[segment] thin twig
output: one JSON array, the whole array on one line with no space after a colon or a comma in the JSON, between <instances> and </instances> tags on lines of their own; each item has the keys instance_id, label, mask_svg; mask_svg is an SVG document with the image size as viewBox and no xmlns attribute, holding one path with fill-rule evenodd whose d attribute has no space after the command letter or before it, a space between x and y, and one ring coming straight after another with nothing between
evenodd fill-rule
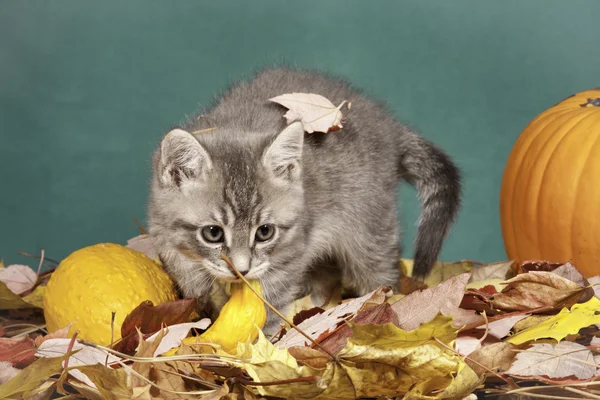
<instances>
[{"instance_id":1,"label":"thin twig","mask_svg":"<svg viewBox=\"0 0 600 400\"><path fill-rule=\"evenodd\" d=\"M40 260L37 271L36 276L36 284L38 283L40 276L41 269L43 264L45 254L45 250L43 249L42 248L41 253Z\"/></svg>"},{"instance_id":2,"label":"thin twig","mask_svg":"<svg viewBox=\"0 0 600 400\"><path fill-rule=\"evenodd\" d=\"M284 380L276 381L260 382L248 381L245 380L241 383L246 386L271 386L287 384L296 383L315 382L320 378L317 376L309 376L307 377L303 377L295 378Z\"/></svg>"},{"instance_id":3,"label":"thin twig","mask_svg":"<svg viewBox=\"0 0 600 400\"><path fill-rule=\"evenodd\" d=\"M51 262L57 265L60 264L59 262L53 259L46 257L42 257L30 254L26 252L20 251L17 253L23 256L32 258L36 259L40 259Z\"/></svg>"},{"instance_id":4,"label":"thin twig","mask_svg":"<svg viewBox=\"0 0 600 400\"><path fill-rule=\"evenodd\" d=\"M580 394L587 396L587 398L596 399L600 399L600 396L598 395L594 395L589 392L569 387L564 387L565 390L575 393Z\"/></svg>"},{"instance_id":5,"label":"thin twig","mask_svg":"<svg viewBox=\"0 0 600 400\"><path fill-rule=\"evenodd\" d=\"M146 230L135 217L131 217L134 222L138 227L139 230L142 235L147 234L147 232Z\"/></svg>"},{"instance_id":6,"label":"thin twig","mask_svg":"<svg viewBox=\"0 0 600 400\"><path fill-rule=\"evenodd\" d=\"M246 279L232 263L228 256L221 254L221 257L238 277L240 279L247 285L262 302L278 316L287 323L295 329L317 347L330 356L333 360L337 360L337 357L330 352L324 348L317 342L302 330L295 325L292 321L290 321L273 306L251 286L247 279Z\"/></svg>"},{"instance_id":7,"label":"thin twig","mask_svg":"<svg viewBox=\"0 0 600 400\"><path fill-rule=\"evenodd\" d=\"M79 332L80 331L75 331L74 334L71 339L67 348L66 354L68 355L65 360L64 363L64 369L65 371L68 367L70 357L70 353L72 352L74 344L75 344L76 338Z\"/></svg>"},{"instance_id":8,"label":"thin twig","mask_svg":"<svg viewBox=\"0 0 600 400\"><path fill-rule=\"evenodd\" d=\"M114 344L114 329L115 317L116 313L115 311L111 311L111 339L109 347L112 347ZM105 362L105 366L109 365L108 364L109 356L110 355L107 351Z\"/></svg>"},{"instance_id":9,"label":"thin twig","mask_svg":"<svg viewBox=\"0 0 600 400\"><path fill-rule=\"evenodd\" d=\"M215 127L210 127L212 128L207 128L199 130L197 130L190 133L194 134L198 134L206 132L208 132L218 129Z\"/></svg>"}]
</instances>

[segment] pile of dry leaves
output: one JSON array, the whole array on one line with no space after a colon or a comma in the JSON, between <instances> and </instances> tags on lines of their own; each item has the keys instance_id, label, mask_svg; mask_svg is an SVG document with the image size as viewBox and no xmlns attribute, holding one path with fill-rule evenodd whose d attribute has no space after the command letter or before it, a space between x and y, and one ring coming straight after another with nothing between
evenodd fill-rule
<instances>
[{"instance_id":1,"label":"pile of dry leaves","mask_svg":"<svg viewBox=\"0 0 600 400\"><path fill-rule=\"evenodd\" d=\"M401 280L402 295L383 288L362 297L343 301L326 309L312 307L305 298L297 302L295 311L310 307L292 316L297 329L285 324L275 337L268 338L261 334L255 343L240 343L236 352L229 354L216 347L180 341L207 328L211 321L199 319L194 299L184 299L156 306L144 302L129 315L122 327L122 340L110 347L103 347L74 338L65 338L67 329L46 335L40 299L49 274L37 274L27 266L3 266L0 270L0 399L49 398L58 392L67 398L110 399L137 398L142 399L193 398L216 399L289 398L359 398L461 399L487 396L498 398L600 398L600 332L600 291L596 285L600 278L584 279L573 265L531 261L520 266L509 262L482 266L472 262L439 263L424 285L405 277ZM410 269L410 260L403 260L400 267Z\"/></svg>"}]
</instances>

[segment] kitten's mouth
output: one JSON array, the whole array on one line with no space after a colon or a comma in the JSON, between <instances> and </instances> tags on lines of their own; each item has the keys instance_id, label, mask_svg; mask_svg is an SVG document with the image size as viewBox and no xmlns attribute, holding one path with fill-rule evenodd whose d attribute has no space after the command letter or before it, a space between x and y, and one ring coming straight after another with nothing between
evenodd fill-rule
<instances>
[{"instance_id":1,"label":"kitten's mouth","mask_svg":"<svg viewBox=\"0 0 600 400\"><path fill-rule=\"evenodd\" d=\"M244 282L240 279L236 277L231 277L216 276L216 279L222 282L231 283L241 283Z\"/></svg>"}]
</instances>

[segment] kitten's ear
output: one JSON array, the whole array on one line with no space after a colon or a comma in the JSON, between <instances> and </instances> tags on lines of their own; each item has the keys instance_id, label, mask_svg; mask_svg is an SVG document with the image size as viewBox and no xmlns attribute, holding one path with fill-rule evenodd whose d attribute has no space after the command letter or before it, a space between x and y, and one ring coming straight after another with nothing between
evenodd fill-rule
<instances>
[{"instance_id":1,"label":"kitten's ear","mask_svg":"<svg viewBox=\"0 0 600 400\"><path fill-rule=\"evenodd\" d=\"M289 125L281 132L267 149L263 156L263 163L267 169L273 173L277 179L293 180L299 177L301 170L301 163L304 135L304 128L301 122L297 121Z\"/></svg>"},{"instance_id":2,"label":"kitten's ear","mask_svg":"<svg viewBox=\"0 0 600 400\"><path fill-rule=\"evenodd\" d=\"M172 185L180 187L183 183L192 179L198 180L203 178L208 171L212 168L212 162L207 152L195 138L189 133L180 129L174 129L165 135L161 143L160 150L160 157L158 165L158 177L161 183L165 185Z\"/></svg>"}]
</instances>

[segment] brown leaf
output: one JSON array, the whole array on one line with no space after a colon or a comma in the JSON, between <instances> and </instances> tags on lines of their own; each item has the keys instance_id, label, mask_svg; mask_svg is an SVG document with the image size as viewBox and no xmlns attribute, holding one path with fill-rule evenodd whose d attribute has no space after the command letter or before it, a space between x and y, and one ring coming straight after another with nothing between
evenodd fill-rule
<instances>
[{"instance_id":1,"label":"brown leaf","mask_svg":"<svg viewBox=\"0 0 600 400\"><path fill-rule=\"evenodd\" d=\"M164 335L164 330L159 330L158 336L151 342L142 339L141 332L138 331L139 339L138 338L139 345L135 354L136 357L147 358L151 358L159 345ZM149 379L150 377L151 363L134 362L132 365L132 369L144 377ZM133 388L146 386L147 382L135 375L131 375L131 387Z\"/></svg>"},{"instance_id":2,"label":"brown leaf","mask_svg":"<svg viewBox=\"0 0 600 400\"><path fill-rule=\"evenodd\" d=\"M428 288L428 286L422 282L415 279L406 275L402 275L399 281L399 293L407 295L419 290L423 290Z\"/></svg>"},{"instance_id":3,"label":"brown leaf","mask_svg":"<svg viewBox=\"0 0 600 400\"><path fill-rule=\"evenodd\" d=\"M296 346L288 348L289 353L300 363L302 364L311 366L312 368L319 369L325 368L330 360L329 356L318 350L308 347L300 347Z\"/></svg>"},{"instance_id":4,"label":"brown leaf","mask_svg":"<svg viewBox=\"0 0 600 400\"><path fill-rule=\"evenodd\" d=\"M36 347L38 347L44 342L47 340L55 338L69 338L68 333L72 323L70 323L70 324L63 328L57 330L49 334L45 335L39 335L35 338L34 342Z\"/></svg>"},{"instance_id":5,"label":"brown leaf","mask_svg":"<svg viewBox=\"0 0 600 400\"><path fill-rule=\"evenodd\" d=\"M187 391L186 385L182 377L178 375L177 370L167 363L153 363L150 365L149 378L160 388L154 387L150 387L150 393L153 397L160 398L168 398L176 395L171 392L183 392ZM192 395L188 395L176 394L177 398L187 399L190 398L195 398L198 396Z\"/></svg>"},{"instance_id":6,"label":"brown leaf","mask_svg":"<svg viewBox=\"0 0 600 400\"><path fill-rule=\"evenodd\" d=\"M460 307L461 309L465 309L472 310L480 312L486 312L487 315L493 315L498 312L491 306L489 299L490 295L486 290L476 289L468 289L465 293L463 299L461 300ZM495 288L492 287L495 293ZM485 287L481 289L485 289Z\"/></svg>"},{"instance_id":7,"label":"brown leaf","mask_svg":"<svg viewBox=\"0 0 600 400\"><path fill-rule=\"evenodd\" d=\"M586 380L593 377L597 369L594 363L594 358L592 352L584 346L573 342L562 341L555 345L547 343L534 344L528 349L517 354L511 366L505 373L520 376L546 376L550 378L561 378L576 377L577 379Z\"/></svg>"},{"instance_id":8,"label":"brown leaf","mask_svg":"<svg viewBox=\"0 0 600 400\"><path fill-rule=\"evenodd\" d=\"M391 322L395 325L398 325L398 318L391 305L387 303L383 303L359 312L351 321L352 323L357 325L380 324L385 324ZM346 345L347 341L352 335L352 329L349 325L344 323L340 328L323 338L324 334L316 340L320 345L332 354L336 354Z\"/></svg>"},{"instance_id":9,"label":"brown leaf","mask_svg":"<svg viewBox=\"0 0 600 400\"><path fill-rule=\"evenodd\" d=\"M511 270L511 266L513 265L513 260L509 261L501 262L487 265L480 267L473 268L471 277L469 282L479 282L492 279L506 279Z\"/></svg>"},{"instance_id":10,"label":"brown leaf","mask_svg":"<svg viewBox=\"0 0 600 400\"><path fill-rule=\"evenodd\" d=\"M518 274L520 274L535 271L544 271L549 272L554 270L562 265L562 263L559 263L542 260L530 260L522 262L518 269Z\"/></svg>"},{"instance_id":11,"label":"brown leaf","mask_svg":"<svg viewBox=\"0 0 600 400\"><path fill-rule=\"evenodd\" d=\"M19 338L0 338L0 361L6 361L18 368L24 368L33 362L36 348L33 340L27 336Z\"/></svg>"},{"instance_id":12,"label":"brown leaf","mask_svg":"<svg viewBox=\"0 0 600 400\"><path fill-rule=\"evenodd\" d=\"M91 365L77 366L76 368L87 376L94 384L104 399L111 400L117 400L125 398L130 398L132 395L132 390L128 386L127 372L123 369L114 369L106 367L101 364Z\"/></svg>"},{"instance_id":13,"label":"brown leaf","mask_svg":"<svg viewBox=\"0 0 600 400\"><path fill-rule=\"evenodd\" d=\"M221 400L221 399L226 397L230 392L230 390L226 382L222 385L222 386L211 393L202 397L203 400Z\"/></svg>"},{"instance_id":14,"label":"brown leaf","mask_svg":"<svg viewBox=\"0 0 600 400\"><path fill-rule=\"evenodd\" d=\"M465 360L468 365L479 375L485 374L489 370L496 371L504 371L510 368L512 361L516 355L516 350L522 347L505 342L500 342L484 346L471 353Z\"/></svg>"},{"instance_id":15,"label":"brown leaf","mask_svg":"<svg viewBox=\"0 0 600 400\"><path fill-rule=\"evenodd\" d=\"M393 311L398 315L398 326L403 329L409 331L416 329L420 324L430 321L440 312L446 316L450 316L456 313L464 295L465 287L471 274L468 272L458 275L454 275L449 279L431 288L421 291L412 293L404 298L391 305Z\"/></svg>"},{"instance_id":16,"label":"brown leaf","mask_svg":"<svg viewBox=\"0 0 600 400\"><path fill-rule=\"evenodd\" d=\"M296 315L295 314L292 321L294 325L298 325L300 324L305 320L321 313L324 312L324 309L320 307L313 307L307 310L303 310L299 311Z\"/></svg>"},{"instance_id":17,"label":"brown leaf","mask_svg":"<svg viewBox=\"0 0 600 400\"><path fill-rule=\"evenodd\" d=\"M118 351L128 354L133 354L139 343L139 337L136 330L138 328L145 337L160 330L163 324L167 326L188 322L196 316L197 299L193 298L176 300L154 306L151 301L147 301L143 302L128 314L124 320L121 329L122 340L115 344L114 348Z\"/></svg>"},{"instance_id":18,"label":"brown leaf","mask_svg":"<svg viewBox=\"0 0 600 400\"><path fill-rule=\"evenodd\" d=\"M322 313L309 318L297 326L314 340L323 334L337 329L341 322L355 317L359 310L368 302L374 301L370 304L380 303L385 300L388 289L384 288L379 288L361 297L347 301ZM281 348L296 346L305 346L308 340L295 329L290 329L274 346Z\"/></svg>"},{"instance_id":19,"label":"brown leaf","mask_svg":"<svg viewBox=\"0 0 600 400\"><path fill-rule=\"evenodd\" d=\"M536 271L518 275L507 281L507 285L503 291L489 299L493 307L506 311L525 311L543 308L555 308L560 309L574 305L579 299L584 289L577 284L554 273L542 271Z\"/></svg>"}]
</instances>

